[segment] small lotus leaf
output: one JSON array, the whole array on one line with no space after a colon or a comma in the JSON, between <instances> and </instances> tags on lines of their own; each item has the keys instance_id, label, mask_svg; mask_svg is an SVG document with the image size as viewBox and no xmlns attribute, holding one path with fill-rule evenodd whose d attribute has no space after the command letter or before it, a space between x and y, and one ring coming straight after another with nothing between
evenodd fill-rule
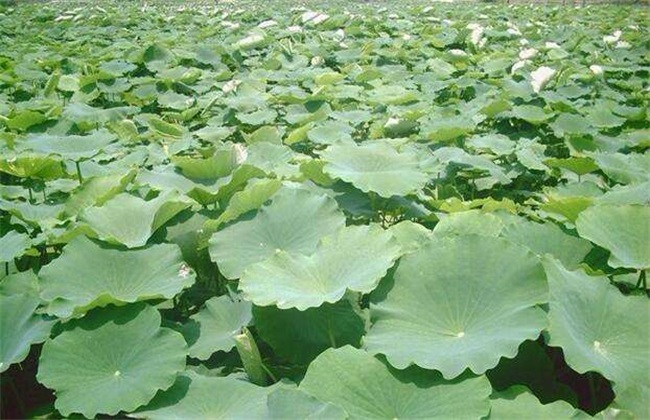
<instances>
[{"instance_id":1,"label":"small lotus leaf","mask_svg":"<svg viewBox=\"0 0 650 420\"><path fill-rule=\"evenodd\" d=\"M576 416L579 411L566 402L561 400L546 404L541 404L537 398L524 387L516 386L492 396L490 401L491 405L490 419L517 419L530 418L532 412L535 419L548 420L570 419Z\"/></svg>"},{"instance_id":2,"label":"small lotus leaf","mask_svg":"<svg viewBox=\"0 0 650 420\"><path fill-rule=\"evenodd\" d=\"M380 418L384 419L407 418L480 418L487 415L489 411L488 396L492 390L486 377L469 378L459 382L449 382L442 379L436 373L410 370L398 373L389 369L381 362L367 353L349 346L336 349L328 349L310 364L304 379L301 383L299 389L312 395L322 401L340 406L353 418Z\"/></svg>"},{"instance_id":3,"label":"small lotus leaf","mask_svg":"<svg viewBox=\"0 0 650 420\"><path fill-rule=\"evenodd\" d=\"M242 328L249 324L252 319L251 304L245 301L232 301L228 295L212 298L205 302L205 309L192 316L184 331L190 345L189 355L202 360L206 360L214 353L218 351L230 351L235 345L234 337L240 333Z\"/></svg>"},{"instance_id":4,"label":"small lotus leaf","mask_svg":"<svg viewBox=\"0 0 650 420\"><path fill-rule=\"evenodd\" d=\"M520 343L527 339L536 338L547 323L545 312L536 306L547 301L547 288L543 269L536 256L521 247L503 239L469 235L453 238L435 239L417 251L403 257L394 274L394 286L386 281L371 297L371 319L373 325L363 342L370 352L385 354L391 365L403 369L413 363L428 369L438 369L447 378L455 378L467 368L479 374L497 365L500 357L514 357Z\"/></svg>"},{"instance_id":5,"label":"small lotus leaf","mask_svg":"<svg viewBox=\"0 0 650 420\"><path fill-rule=\"evenodd\" d=\"M376 225L346 227L324 240L311 256L279 250L270 258L263 262L250 266L242 275L239 285L245 298L260 306L275 305L282 309L295 308L301 310L322 305L325 302L333 303L341 299L347 290L365 293L371 292L400 255L400 248L390 234Z\"/></svg>"},{"instance_id":6,"label":"small lotus leaf","mask_svg":"<svg viewBox=\"0 0 650 420\"><path fill-rule=\"evenodd\" d=\"M99 414L115 415L121 411L132 411L151 400L157 391L169 388L173 383L178 373L185 368L186 344L181 334L166 328L160 328L161 318L157 310L142 303L119 308L109 307L95 310L79 321L75 325L52 340L46 342L41 353L37 380L56 392L55 408L65 416L78 412L88 418L92 418Z\"/></svg>"},{"instance_id":7,"label":"small lotus leaf","mask_svg":"<svg viewBox=\"0 0 650 420\"><path fill-rule=\"evenodd\" d=\"M424 187L428 180L427 176L420 168L417 156L409 152L399 152L386 142L376 141L364 143L358 146L353 144L338 144L329 146L321 155L322 159L327 162L324 169L327 174L351 183L356 187L365 192L375 192L383 197L389 198L394 195L407 195L415 192Z\"/></svg>"},{"instance_id":8,"label":"small lotus leaf","mask_svg":"<svg viewBox=\"0 0 650 420\"><path fill-rule=\"evenodd\" d=\"M19 257L32 245L32 241L29 235L12 230L10 231L0 238L0 262L10 262Z\"/></svg>"},{"instance_id":9,"label":"small lotus leaf","mask_svg":"<svg viewBox=\"0 0 650 420\"><path fill-rule=\"evenodd\" d=\"M110 303L129 303L150 299L171 298L194 282L194 274L183 262L180 249L175 245L165 244L155 245L145 249L127 251L105 248L80 235L64 247L62 256L44 267L39 274L42 283L41 298L50 303L45 309L49 313L63 318L83 313L94 307L106 305Z\"/></svg>"},{"instance_id":10,"label":"small lotus leaf","mask_svg":"<svg viewBox=\"0 0 650 420\"><path fill-rule=\"evenodd\" d=\"M289 252L310 253L314 251L321 238L335 231L344 225L345 219L334 200L326 196L312 193L302 189L283 188L274 196L270 204L261 208L252 220L237 222L214 234L210 241L210 256L219 266L220 271L229 279L239 278L246 268L271 256L279 249Z\"/></svg>"},{"instance_id":11,"label":"small lotus leaf","mask_svg":"<svg viewBox=\"0 0 650 420\"><path fill-rule=\"evenodd\" d=\"M605 205L592 206L581 212L576 222L576 227L580 236L610 251L611 255L608 264L614 268L621 267L640 269L650 269L650 207L639 205Z\"/></svg>"}]
</instances>

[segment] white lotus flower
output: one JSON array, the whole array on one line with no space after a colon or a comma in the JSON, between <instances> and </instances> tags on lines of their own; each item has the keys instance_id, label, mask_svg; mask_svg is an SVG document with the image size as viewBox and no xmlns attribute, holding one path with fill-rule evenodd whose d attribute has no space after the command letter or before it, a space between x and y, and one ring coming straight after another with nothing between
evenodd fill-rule
<instances>
[{"instance_id":1,"label":"white lotus flower","mask_svg":"<svg viewBox=\"0 0 650 420\"><path fill-rule=\"evenodd\" d=\"M539 93L540 91L553 76L557 71L547 66L542 66L536 70L531 73L531 84L535 93Z\"/></svg>"},{"instance_id":2,"label":"white lotus flower","mask_svg":"<svg viewBox=\"0 0 650 420\"><path fill-rule=\"evenodd\" d=\"M340 42L340 41L344 40L346 35L344 30L342 29L338 29L335 33L335 39Z\"/></svg>"},{"instance_id":3,"label":"white lotus flower","mask_svg":"<svg viewBox=\"0 0 650 420\"><path fill-rule=\"evenodd\" d=\"M545 48L550 49L560 49L561 47L557 43L553 42L546 42L545 44Z\"/></svg>"},{"instance_id":4,"label":"white lotus flower","mask_svg":"<svg viewBox=\"0 0 650 420\"><path fill-rule=\"evenodd\" d=\"M458 49L452 49L448 51L451 54L458 57L464 57L468 55L465 51Z\"/></svg>"},{"instance_id":5,"label":"white lotus flower","mask_svg":"<svg viewBox=\"0 0 650 420\"><path fill-rule=\"evenodd\" d=\"M324 59L323 57L319 56L315 56L311 58L310 62L312 66L318 66L323 64L325 60Z\"/></svg>"},{"instance_id":6,"label":"white lotus flower","mask_svg":"<svg viewBox=\"0 0 650 420\"><path fill-rule=\"evenodd\" d=\"M528 45L529 43L528 39L522 38L519 40L519 44L522 46Z\"/></svg>"},{"instance_id":7,"label":"white lotus flower","mask_svg":"<svg viewBox=\"0 0 650 420\"><path fill-rule=\"evenodd\" d=\"M308 12L303 13L301 19L303 23L311 22L311 23L315 24L319 24L323 22L329 18L329 15L323 13L311 11L306 11Z\"/></svg>"},{"instance_id":8,"label":"white lotus flower","mask_svg":"<svg viewBox=\"0 0 650 420\"><path fill-rule=\"evenodd\" d=\"M604 71L603 72L603 68L599 65L591 65L589 68L591 72L595 75L602 75Z\"/></svg>"},{"instance_id":9,"label":"white lotus flower","mask_svg":"<svg viewBox=\"0 0 650 420\"><path fill-rule=\"evenodd\" d=\"M631 47L631 44L625 41L618 41L615 47L615 48L620 49L627 49Z\"/></svg>"},{"instance_id":10,"label":"white lotus flower","mask_svg":"<svg viewBox=\"0 0 650 420\"><path fill-rule=\"evenodd\" d=\"M234 145L235 156L235 160L238 165L242 163L247 159L248 155L248 154L247 150L245 146L239 143L238 143Z\"/></svg>"},{"instance_id":11,"label":"white lotus flower","mask_svg":"<svg viewBox=\"0 0 650 420\"><path fill-rule=\"evenodd\" d=\"M257 26L262 29L278 25L278 23L274 20L267 20L262 22Z\"/></svg>"},{"instance_id":12,"label":"white lotus flower","mask_svg":"<svg viewBox=\"0 0 650 420\"><path fill-rule=\"evenodd\" d=\"M608 35L603 37L603 41L607 44L612 44L618 42L622 34L622 31L618 30L611 35Z\"/></svg>"},{"instance_id":13,"label":"white lotus flower","mask_svg":"<svg viewBox=\"0 0 650 420\"><path fill-rule=\"evenodd\" d=\"M224 84L221 90L225 93L229 93L235 91L237 87L241 84L241 81L236 79L232 79Z\"/></svg>"},{"instance_id":14,"label":"white lotus flower","mask_svg":"<svg viewBox=\"0 0 650 420\"><path fill-rule=\"evenodd\" d=\"M293 25L295 26L291 26L287 27L288 32L297 33L302 31L302 27L297 25Z\"/></svg>"},{"instance_id":15,"label":"white lotus flower","mask_svg":"<svg viewBox=\"0 0 650 420\"><path fill-rule=\"evenodd\" d=\"M484 32L484 28L480 25L476 23L471 23L466 26L466 28L471 30L470 38L470 42L474 45L478 46L480 42Z\"/></svg>"},{"instance_id":16,"label":"white lotus flower","mask_svg":"<svg viewBox=\"0 0 650 420\"><path fill-rule=\"evenodd\" d=\"M388 18L393 19L398 19L399 17L400 16L394 13L392 13L388 15Z\"/></svg>"},{"instance_id":17,"label":"white lotus flower","mask_svg":"<svg viewBox=\"0 0 650 420\"><path fill-rule=\"evenodd\" d=\"M519 55L518 55L521 60L527 60L535 56L538 52L538 50L534 48L528 48L521 51L520 51Z\"/></svg>"},{"instance_id":18,"label":"white lotus flower","mask_svg":"<svg viewBox=\"0 0 650 420\"><path fill-rule=\"evenodd\" d=\"M411 35L407 34L403 34L401 37L404 41L408 41L412 39Z\"/></svg>"},{"instance_id":19,"label":"white lotus flower","mask_svg":"<svg viewBox=\"0 0 650 420\"><path fill-rule=\"evenodd\" d=\"M528 60L519 60L521 61L517 61L512 67L510 73L511 75L515 73L518 70L522 68L526 65L530 63L530 61Z\"/></svg>"},{"instance_id":20,"label":"white lotus flower","mask_svg":"<svg viewBox=\"0 0 650 420\"><path fill-rule=\"evenodd\" d=\"M520 36L522 35L518 28L508 28L507 31L508 34L515 36Z\"/></svg>"}]
</instances>

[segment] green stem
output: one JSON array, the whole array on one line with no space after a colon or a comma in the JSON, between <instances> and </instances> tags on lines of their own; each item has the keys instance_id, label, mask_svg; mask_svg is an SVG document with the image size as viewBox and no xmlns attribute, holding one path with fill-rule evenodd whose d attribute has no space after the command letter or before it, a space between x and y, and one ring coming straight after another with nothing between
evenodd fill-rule
<instances>
[{"instance_id":1,"label":"green stem","mask_svg":"<svg viewBox=\"0 0 650 420\"><path fill-rule=\"evenodd\" d=\"M635 288L639 289L637 288L647 289L647 285L646 274L645 270L640 270L639 277L635 287Z\"/></svg>"},{"instance_id":2,"label":"green stem","mask_svg":"<svg viewBox=\"0 0 650 420\"><path fill-rule=\"evenodd\" d=\"M30 185L28 184L27 186L29 194L29 201L32 202L33 202L33 193Z\"/></svg>"},{"instance_id":3,"label":"green stem","mask_svg":"<svg viewBox=\"0 0 650 420\"><path fill-rule=\"evenodd\" d=\"M264 363L261 363L261 366L263 370L264 370L274 383L277 383L278 381L277 377L266 367Z\"/></svg>"},{"instance_id":4,"label":"green stem","mask_svg":"<svg viewBox=\"0 0 650 420\"><path fill-rule=\"evenodd\" d=\"M79 161L75 161L75 163L78 179L79 183L81 184L83 183L83 179L80 167L80 165Z\"/></svg>"}]
</instances>

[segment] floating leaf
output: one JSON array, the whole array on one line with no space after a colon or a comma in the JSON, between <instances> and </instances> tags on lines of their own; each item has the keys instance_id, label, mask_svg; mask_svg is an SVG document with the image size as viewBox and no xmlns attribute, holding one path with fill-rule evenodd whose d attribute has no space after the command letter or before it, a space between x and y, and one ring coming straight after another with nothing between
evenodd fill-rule
<instances>
[{"instance_id":1,"label":"floating leaf","mask_svg":"<svg viewBox=\"0 0 650 420\"><path fill-rule=\"evenodd\" d=\"M202 360L206 360L214 353L218 351L230 351L235 345L235 336L241 333L242 327L247 326L252 319L251 304L245 301L232 301L228 295L212 298L205 302L205 308L192 316L184 331L190 345L189 355Z\"/></svg>"},{"instance_id":2,"label":"floating leaf","mask_svg":"<svg viewBox=\"0 0 650 420\"><path fill-rule=\"evenodd\" d=\"M185 368L186 346L181 334L166 328L160 328L161 318L157 310L143 303L119 308L111 307L95 310L55 338L45 343L41 354L37 379L43 384L56 392L55 408L65 416L78 412L90 419L99 414L115 415L122 411L132 411L151 400L157 391L169 388L173 383L178 373Z\"/></svg>"},{"instance_id":3,"label":"floating leaf","mask_svg":"<svg viewBox=\"0 0 650 420\"><path fill-rule=\"evenodd\" d=\"M330 146L321 153L321 158L328 163L323 168L327 174L351 183L356 187L365 192L375 192L383 197L389 198L394 195L406 195L417 191L424 187L428 179L426 175L420 168L417 156L408 152L399 152L387 143L378 141L364 143L358 146L351 144Z\"/></svg>"},{"instance_id":4,"label":"floating leaf","mask_svg":"<svg viewBox=\"0 0 650 420\"><path fill-rule=\"evenodd\" d=\"M262 207L252 220L238 222L214 234L210 241L210 258L217 263L222 273L230 279L239 278L246 268L275 254L277 249L289 252L310 253L314 251L321 238L335 231L344 224L344 216L340 213L334 200L326 196L317 195L305 190L284 188L274 195L271 204Z\"/></svg>"},{"instance_id":5,"label":"floating leaf","mask_svg":"<svg viewBox=\"0 0 650 420\"><path fill-rule=\"evenodd\" d=\"M327 350L311 363L299 388L322 401L338 405L344 409L352 418L434 418L438 417L461 418L479 418L487 415L489 411L488 396L491 390L489 383L485 377L470 378L457 382L449 382L442 380L436 373L410 370L402 372L399 376L365 351L346 346L342 348Z\"/></svg>"},{"instance_id":6,"label":"floating leaf","mask_svg":"<svg viewBox=\"0 0 650 420\"><path fill-rule=\"evenodd\" d=\"M640 269L650 269L650 206L630 205L621 206L604 204L590 207L582 212L576 221L576 227L580 236L610 251L611 255L608 264L614 268L621 267Z\"/></svg>"},{"instance_id":7,"label":"floating leaf","mask_svg":"<svg viewBox=\"0 0 650 420\"><path fill-rule=\"evenodd\" d=\"M32 241L29 235L15 231L10 231L0 238L0 262L10 262L19 257L24 253L24 251L31 247Z\"/></svg>"},{"instance_id":8,"label":"floating leaf","mask_svg":"<svg viewBox=\"0 0 650 420\"><path fill-rule=\"evenodd\" d=\"M603 277L590 277L581 271L569 271L553 260L547 259L544 263L548 278L550 291L549 332L550 338L549 345L562 347L567 363L575 370L581 373L591 371L599 372L608 379L623 387L639 384L650 385L650 330L646 327L650 321L647 298L638 296L624 296Z\"/></svg>"},{"instance_id":9,"label":"floating leaf","mask_svg":"<svg viewBox=\"0 0 650 420\"><path fill-rule=\"evenodd\" d=\"M132 248L144 246L155 231L175 215L189 206L189 202L182 201L176 192L171 192L160 195L154 199L147 201L127 193L118 194L99 207L90 207L82 213L81 218L100 238L109 242L123 244L128 247Z\"/></svg>"},{"instance_id":10,"label":"floating leaf","mask_svg":"<svg viewBox=\"0 0 650 420\"><path fill-rule=\"evenodd\" d=\"M503 239L477 236L462 236L454 238L436 239L415 252L404 256L394 274L394 286L387 283L370 296L376 301L371 306L371 320L373 324L363 343L370 352L385 354L391 365L403 369L413 363L428 369L438 369L447 378L457 377L467 368L478 374L497 365L500 357L514 357L521 342L537 337L546 324L546 314L535 305L547 302L547 290L544 272L537 258L522 248Z\"/></svg>"},{"instance_id":11,"label":"floating leaf","mask_svg":"<svg viewBox=\"0 0 650 420\"><path fill-rule=\"evenodd\" d=\"M575 417L578 411L568 403L564 401L558 401L544 405L540 403L538 399L524 387L517 386L492 396L490 402L491 406L490 419L515 419L528 418L533 412L536 419L546 420L569 419Z\"/></svg>"},{"instance_id":12,"label":"floating leaf","mask_svg":"<svg viewBox=\"0 0 650 420\"><path fill-rule=\"evenodd\" d=\"M13 295L0 295L0 372L6 371L11 364L20 362L27 357L31 345L45 341L49 336L54 321L45 320L42 316L34 313L40 302L38 298L22 293ZM4 279L3 284L8 280Z\"/></svg>"},{"instance_id":13,"label":"floating leaf","mask_svg":"<svg viewBox=\"0 0 650 420\"><path fill-rule=\"evenodd\" d=\"M394 241L391 234L384 231L376 225L368 226L351 226L340 230L332 236L325 238L313 254L309 256L303 254L278 249L272 257L260 263L248 267L242 275L239 285L244 297L259 306L274 305L281 309L296 308L300 310L321 306L324 302L333 303L341 299L347 290L364 293L368 293L376 287L379 281L400 255L400 248Z\"/></svg>"},{"instance_id":14,"label":"floating leaf","mask_svg":"<svg viewBox=\"0 0 650 420\"><path fill-rule=\"evenodd\" d=\"M82 236L78 236L63 249L63 255L44 267L39 274L42 284L41 298L49 303L45 311L62 318L85 313L92 308L106 305L110 303L121 304L160 298L170 299L182 290L194 283L194 275L183 262L180 250L177 246L168 244L155 245L146 249L126 251L115 249L105 248Z\"/></svg>"},{"instance_id":15,"label":"floating leaf","mask_svg":"<svg viewBox=\"0 0 650 420\"><path fill-rule=\"evenodd\" d=\"M296 389L280 388L269 394L267 403L270 419L287 419L291 418L310 419L317 419L342 420L348 417L346 412L341 408L335 405L321 402L315 398L307 394Z\"/></svg>"}]
</instances>

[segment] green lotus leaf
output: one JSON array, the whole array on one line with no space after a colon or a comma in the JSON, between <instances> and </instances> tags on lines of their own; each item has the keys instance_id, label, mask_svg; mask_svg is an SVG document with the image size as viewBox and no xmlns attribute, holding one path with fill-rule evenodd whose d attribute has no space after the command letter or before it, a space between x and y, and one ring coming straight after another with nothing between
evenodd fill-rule
<instances>
[{"instance_id":1,"label":"green lotus leaf","mask_svg":"<svg viewBox=\"0 0 650 420\"><path fill-rule=\"evenodd\" d=\"M78 236L64 248L63 255L44 267L39 274L41 281L41 298L49 303L46 308L47 313L63 318L84 313L97 306L104 306L110 303L121 304L160 298L170 299L185 288L193 284L195 277L190 268L183 262L180 249L176 245L162 244L139 250L124 251L119 249L104 248L83 236Z\"/></svg>"},{"instance_id":2,"label":"green lotus leaf","mask_svg":"<svg viewBox=\"0 0 650 420\"><path fill-rule=\"evenodd\" d=\"M211 180L227 176L232 172L236 165L236 161L233 147L228 147L220 149L214 153L214 155L207 158L201 159L183 156L172 156L171 161L180 169L184 176L196 180Z\"/></svg>"},{"instance_id":3,"label":"green lotus leaf","mask_svg":"<svg viewBox=\"0 0 650 420\"><path fill-rule=\"evenodd\" d=\"M226 208L216 221L217 226L235 219L241 215L249 211L258 209L279 190L282 184L278 179L252 179L247 184L245 188L232 196Z\"/></svg>"},{"instance_id":4,"label":"green lotus leaf","mask_svg":"<svg viewBox=\"0 0 650 420\"><path fill-rule=\"evenodd\" d=\"M602 204L615 204L622 205L633 204L650 205L650 181L642 183L622 186L620 185L615 186L597 199L597 203Z\"/></svg>"},{"instance_id":5,"label":"green lotus leaf","mask_svg":"<svg viewBox=\"0 0 650 420\"><path fill-rule=\"evenodd\" d=\"M206 142L216 143L226 139L235 131L233 127L208 125L196 131L191 132Z\"/></svg>"},{"instance_id":6,"label":"green lotus leaf","mask_svg":"<svg viewBox=\"0 0 650 420\"><path fill-rule=\"evenodd\" d=\"M40 112L29 110L24 110L19 112L11 118L7 119L6 122L7 127L14 130L19 130L24 131L31 127L42 123L46 121L47 117Z\"/></svg>"},{"instance_id":7,"label":"green lotus leaf","mask_svg":"<svg viewBox=\"0 0 650 420\"><path fill-rule=\"evenodd\" d=\"M324 167L325 172L333 177L338 178L350 183L365 192L375 192L381 196L388 198L394 195L407 195L423 188L428 180L428 176L421 170L417 156L409 152L399 152L386 142L377 141L363 143L357 146L352 144L338 145L331 145L321 153L321 158L328 163Z\"/></svg>"},{"instance_id":8,"label":"green lotus leaf","mask_svg":"<svg viewBox=\"0 0 650 420\"><path fill-rule=\"evenodd\" d=\"M433 234L439 237L465 235L477 235L491 237L499 236L504 227L504 223L495 215L477 210L468 210L468 211L452 213L441 219L439 223L434 227Z\"/></svg>"},{"instance_id":9,"label":"green lotus leaf","mask_svg":"<svg viewBox=\"0 0 650 420\"><path fill-rule=\"evenodd\" d=\"M186 129L182 126L177 124L171 123L157 117L152 116L147 119L147 123L151 131L155 133L164 137L177 138L183 137L186 133Z\"/></svg>"},{"instance_id":10,"label":"green lotus leaf","mask_svg":"<svg viewBox=\"0 0 650 420\"><path fill-rule=\"evenodd\" d=\"M610 107L605 104L600 105L592 108L591 109L587 117L592 126L600 128L613 128L618 127L624 124L626 120L623 118L617 116L610 111Z\"/></svg>"},{"instance_id":11,"label":"green lotus leaf","mask_svg":"<svg viewBox=\"0 0 650 420\"><path fill-rule=\"evenodd\" d=\"M324 304L319 307L300 311L295 309L281 310L274 306L260 307L254 307L253 312L255 319L255 325L260 335L273 349L277 354L296 364L306 365L328 348L348 345L359 346L361 338L365 331L364 321L355 309L351 301L344 299L333 304Z\"/></svg>"},{"instance_id":12,"label":"green lotus leaf","mask_svg":"<svg viewBox=\"0 0 650 420\"><path fill-rule=\"evenodd\" d=\"M12 157L4 157L0 158L0 171L17 177L24 178L56 179L65 176L61 162L49 156L22 154L21 155Z\"/></svg>"},{"instance_id":13,"label":"green lotus leaf","mask_svg":"<svg viewBox=\"0 0 650 420\"><path fill-rule=\"evenodd\" d=\"M579 175L584 175L591 172L598 170L599 168L591 158L587 157L570 157L572 158L563 159L553 158L545 160L543 163L550 167L562 168L567 169Z\"/></svg>"},{"instance_id":14,"label":"green lotus leaf","mask_svg":"<svg viewBox=\"0 0 650 420\"><path fill-rule=\"evenodd\" d=\"M146 406L131 414L134 417L152 419L242 419L261 419L266 418L268 412L267 405L267 396L278 387L261 387L241 379L237 379L232 376L220 377L211 377L199 375L189 371L180 375L172 387L165 391L159 392L153 400Z\"/></svg>"},{"instance_id":15,"label":"green lotus leaf","mask_svg":"<svg viewBox=\"0 0 650 420\"><path fill-rule=\"evenodd\" d=\"M277 113L275 110L268 108L262 109L251 112L245 112L247 113L240 112L236 114L236 119L245 124L256 126L262 126L268 124L273 124L277 117Z\"/></svg>"},{"instance_id":16,"label":"green lotus leaf","mask_svg":"<svg viewBox=\"0 0 650 420\"><path fill-rule=\"evenodd\" d=\"M205 308L190 318L191 322L185 325L184 332L190 346L188 355L205 361L214 353L218 351L229 351L235 347L234 337L240 333L242 328L248 325L252 319L251 303L241 300L232 300L227 294L219 297L212 298L205 302Z\"/></svg>"},{"instance_id":17,"label":"green lotus leaf","mask_svg":"<svg viewBox=\"0 0 650 420\"><path fill-rule=\"evenodd\" d=\"M63 112L65 118L78 124L85 123L93 126L111 121L116 121L121 120L130 115L137 114L140 110L138 107L126 106L102 109L103 108L96 108L81 102L72 102L66 106Z\"/></svg>"},{"instance_id":18,"label":"green lotus leaf","mask_svg":"<svg viewBox=\"0 0 650 420\"><path fill-rule=\"evenodd\" d=\"M34 314L40 302L38 298L32 295L23 293L8 296L0 294L0 372L7 370L11 364L20 362L27 357L31 345L45 341L49 337L50 331L55 321L47 321L40 315ZM8 280L4 279L3 284Z\"/></svg>"},{"instance_id":19,"label":"green lotus leaf","mask_svg":"<svg viewBox=\"0 0 650 420\"><path fill-rule=\"evenodd\" d=\"M405 220L391 226L388 230L397 241L402 249L401 255L415 251L430 241L432 232L430 230L419 224L409 220Z\"/></svg>"},{"instance_id":20,"label":"green lotus leaf","mask_svg":"<svg viewBox=\"0 0 650 420\"><path fill-rule=\"evenodd\" d=\"M450 382L444 380L436 373L411 369L403 372L396 372L388 368L381 362L364 351L347 346L337 349L328 349L310 364L304 379L298 388L322 401L340 406L353 418L480 418L487 415L489 411L488 397L491 391L489 383L485 377L468 378L462 381Z\"/></svg>"},{"instance_id":21,"label":"green lotus leaf","mask_svg":"<svg viewBox=\"0 0 650 420\"><path fill-rule=\"evenodd\" d=\"M272 257L258 264L249 266L241 276L239 287L244 297L259 306L275 305L281 309L296 308L301 311L313 307L317 307L326 302L333 303L341 299L347 290L363 293L372 291L400 255L401 249L390 234L377 225L345 227L331 236L325 238L313 254L308 256L300 253L278 249Z\"/></svg>"},{"instance_id":22,"label":"green lotus leaf","mask_svg":"<svg viewBox=\"0 0 650 420\"><path fill-rule=\"evenodd\" d=\"M567 364L578 372L597 371L618 386L624 387L640 384L646 386L650 383L650 330L646 327L650 321L647 298L638 296L623 296L609 281L606 277L590 277L582 271L568 271L553 259L545 259L544 265L548 278L550 291L549 332L550 337L549 346L562 347Z\"/></svg>"},{"instance_id":23,"label":"green lotus leaf","mask_svg":"<svg viewBox=\"0 0 650 420\"><path fill-rule=\"evenodd\" d=\"M31 247L32 241L29 235L15 231L10 231L0 238L0 262L10 262L19 257L24 253L24 251Z\"/></svg>"},{"instance_id":24,"label":"green lotus leaf","mask_svg":"<svg viewBox=\"0 0 650 420\"><path fill-rule=\"evenodd\" d=\"M513 108L511 112L514 117L521 119L535 125L539 125L552 118L555 114L544 112L543 108L538 106L530 105L521 105Z\"/></svg>"},{"instance_id":25,"label":"green lotus leaf","mask_svg":"<svg viewBox=\"0 0 650 420\"><path fill-rule=\"evenodd\" d=\"M189 201L183 201L176 191L160 194L157 198L147 201L127 193L120 193L109 200L101 206L88 208L81 214L80 219L84 222L97 234L100 239L113 243L123 244L128 247L132 248L144 246L155 231L171 218L190 205Z\"/></svg>"},{"instance_id":26,"label":"green lotus leaf","mask_svg":"<svg viewBox=\"0 0 650 420\"><path fill-rule=\"evenodd\" d=\"M72 192L65 204L65 214L69 216L75 216L80 214L84 210L93 206L100 206L116 195L124 191L127 185L132 181L136 174L135 170L125 174L122 173L91 178L87 180L77 189Z\"/></svg>"},{"instance_id":27,"label":"green lotus leaf","mask_svg":"<svg viewBox=\"0 0 650 420\"><path fill-rule=\"evenodd\" d=\"M529 418L533 412L535 419L544 420L550 420L569 419L574 418L579 411L565 401L557 401L547 404L543 404L529 391L524 387L520 386L516 386L492 396L490 402L491 406L490 419L516 419Z\"/></svg>"},{"instance_id":28,"label":"green lotus leaf","mask_svg":"<svg viewBox=\"0 0 650 420\"><path fill-rule=\"evenodd\" d=\"M550 125L557 137L561 138L567 135L583 135L591 132L592 128L587 119L581 116L573 114L563 113L553 122Z\"/></svg>"},{"instance_id":29,"label":"green lotus leaf","mask_svg":"<svg viewBox=\"0 0 650 420\"><path fill-rule=\"evenodd\" d=\"M239 278L246 268L271 256L279 249L289 252L310 253L314 251L322 237L334 232L344 225L345 219L334 200L326 196L313 193L300 189L284 188L274 195L270 204L261 208L253 219L233 224L214 234L210 241L210 258L217 263L221 272L225 276L232 279Z\"/></svg>"},{"instance_id":30,"label":"green lotus leaf","mask_svg":"<svg viewBox=\"0 0 650 420\"><path fill-rule=\"evenodd\" d=\"M650 207L639 205L613 205L603 204L590 207L580 213L576 221L576 227L580 236L610 251L611 255L608 262L611 267L623 267L639 269L650 269Z\"/></svg>"},{"instance_id":31,"label":"green lotus leaf","mask_svg":"<svg viewBox=\"0 0 650 420\"><path fill-rule=\"evenodd\" d=\"M39 285L37 276L32 270L14 273L4 277L0 283L0 295L8 296L20 294L25 294L33 297L38 298L39 294Z\"/></svg>"},{"instance_id":32,"label":"green lotus leaf","mask_svg":"<svg viewBox=\"0 0 650 420\"><path fill-rule=\"evenodd\" d=\"M521 220L515 223L512 223L506 226L501 234L501 236L515 243L526 247L536 254L542 256L546 254L550 254L561 261L565 266L572 269L577 268L592 248L591 244L586 240L564 233L557 225L550 223L542 224Z\"/></svg>"},{"instance_id":33,"label":"green lotus leaf","mask_svg":"<svg viewBox=\"0 0 650 420\"><path fill-rule=\"evenodd\" d=\"M315 398L307 394L296 389L280 388L269 394L267 400L268 413L270 419L288 419L292 418L307 419L317 419L342 420L348 417L346 412L341 408L335 405L321 402Z\"/></svg>"},{"instance_id":34,"label":"green lotus leaf","mask_svg":"<svg viewBox=\"0 0 650 420\"><path fill-rule=\"evenodd\" d=\"M419 95L417 91L410 90L400 85L383 85L373 89L368 92L368 103L374 105L398 105L419 100Z\"/></svg>"},{"instance_id":35,"label":"green lotus leaf","mask_svg":"<svg viewBox=\"0 0 650 420\"><path fill-rule=\"evenodd\" d=\"M192 97L175 92L170 90L161 94L157 95L157 100L158 104L162 107L167 108L178 110L183 110L189 108L193 104L194 100Z\"/></svg>"},{"instance_id":36,"label":"green lotus leaf","mask_svg":"<svg viewBox=\"0 0 650 420\"><path fill-rule=\"evenodd\" d=\"M76 135L69 135L65 136L45 134L32 134L19 144L20 150L32 150L36 152L47 154L56 154L68 159L79 160L88 159L100 153L107 146L118 138L113 134L105 130L99 130L84 136Z\"/></svg>"},{"instance_id":37,"label":"green lotus leaf","mask_svg":"<svg viewBox=\"0 0 650 420\"><path fill-rule=\"evenodd\" d=\"M627 184L640 183L650 181L650 154L644 154L632 153L628 154L614 153L595 153L591 155L596 163L605 174L616 182Z\"/></svg>"},{"instance_id":38,"label":"green lotus leaf","mask_svg":"<svg viewBox=\"0 0 650 420\"><path fill-rule=\"evenodd\" d=\"M641 419L650 418L650 407L647 403L650 397L650 384L647 383L643 384L638 384L625 387L614 385L614 389L616 396L614 403L618 408L633 414L636 418Z\"/></svg>"},{"instance_id":39,"label":"green lotus leaf","mask_svg":"<svg viewBox=\"0 0 650 420\"><path fill-rule=\"evenodd\" d=\"M121 411L132 411L151 400L158 391L171 387L178 373L185 368L186 346L184 339L179 333L166 328L161 328L161 317L157 310L142 303L120 308L110 307L95 310L55 338L46 342L41 353L37 377L38 381L56 392L55 408L65 416L78 412L90 419L99 414L115 415Z\"/></svg>"},{"instance_id":40,"label":"green lotus leaf","mask_svg":"<svg viewBox=\"0 0 650 420\"><path fill-rule=\"evenodd\" d=\"M385 354L390 364L398 368L404 368L414 363L421 367L440 370L445 378L454 378L468 368L478 375L497 365L500 357L514 357L523 340L536 338L547 323L545 312L535 305L547 302L547 288L543 269L537 257L521 247L503 239L470 235L451 238L435 239L419 250L403 257L394 274L394 285L386 281L371 297L371 328L363 343L370 352Z\"/></svg>"}]
</instances>

